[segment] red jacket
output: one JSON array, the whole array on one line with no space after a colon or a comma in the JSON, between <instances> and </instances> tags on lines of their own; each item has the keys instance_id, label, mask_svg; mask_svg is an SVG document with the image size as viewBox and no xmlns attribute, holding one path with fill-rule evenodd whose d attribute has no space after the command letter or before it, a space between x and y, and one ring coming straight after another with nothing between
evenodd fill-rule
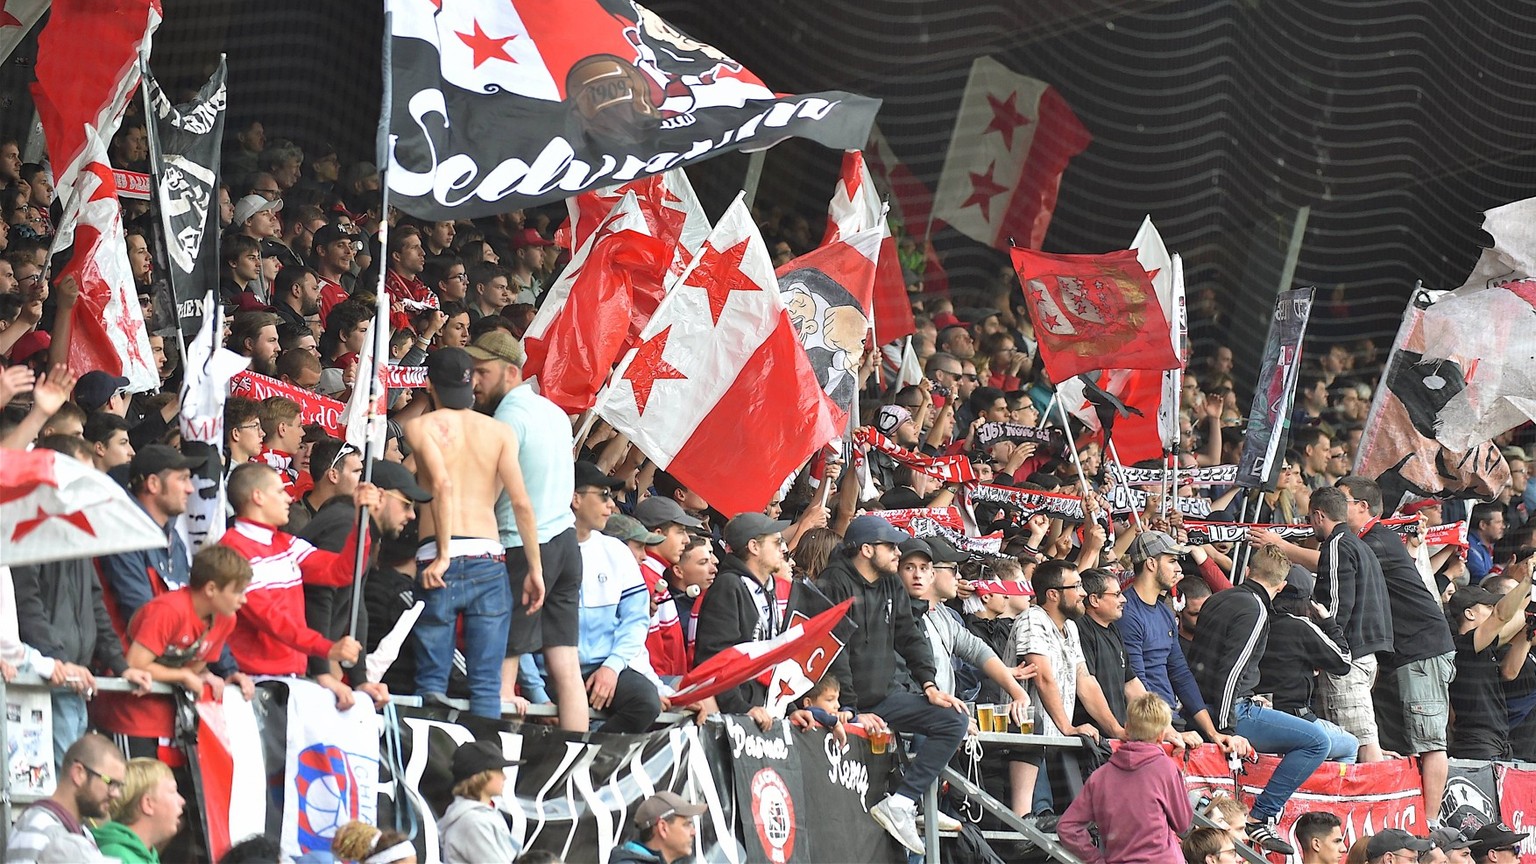
<instances>
[{"instance_id":1,"label":"red jacket","mask_svg":"<svg viewBox=\"0 0 1536 864\"><path fill-rule=\"evenodd\" d=\"M250 674L304 676L308 656L325 657L334 643L306 625L304 584L343 588L352 584L358 536L355 529L339 554L320 550L305 541L266 525L238 518L219 542L236 550L252 564L253 576L228 643L241 671Z\"/></svg>"}]
</instances>

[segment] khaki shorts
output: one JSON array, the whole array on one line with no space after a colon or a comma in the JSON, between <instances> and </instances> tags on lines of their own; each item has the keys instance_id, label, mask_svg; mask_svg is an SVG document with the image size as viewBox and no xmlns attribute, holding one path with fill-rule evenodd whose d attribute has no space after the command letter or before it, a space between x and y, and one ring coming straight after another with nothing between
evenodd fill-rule
<instances>
[{"instance_id":1,"label":"khaki shorts","mask_svg":"<svg viewBox=\"0 0 1536 864\"><path fill-rule=\"evenodd\" d=\"M1378 732L1371 692L1377 673L1377 658L1372 655L1352 661L1350 672L1342 676L1324 675L1320 679L1321 715L1356 737L1362 746L1378 745Z\"/></svg>"},{"instance_id":2,"label":"khaki shorts","mask_svg":"<svg viewBox=\"0 0 1536 864\"><path fill-rule=\"evenodd\" d=\"M1448 742L1447 730L1449 719L1448 689L1456 674L1455 652L1449 652L1442 655L1415 661L1395 670L1401 703L1404 727L1403 740L1406 756L1446 750Z\"/></svg>"}]
</instances>

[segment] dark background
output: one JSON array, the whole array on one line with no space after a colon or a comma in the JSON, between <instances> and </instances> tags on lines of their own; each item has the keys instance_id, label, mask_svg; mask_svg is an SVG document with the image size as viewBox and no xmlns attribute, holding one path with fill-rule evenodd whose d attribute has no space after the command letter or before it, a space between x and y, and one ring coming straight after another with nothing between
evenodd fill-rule
<instances>
[{"instance_id":1,"label":"dark background","mask_svg":"<svg viewBox=\"0 0 1536 864\"><path fill-rule=\"evenodd\" d=\"M1184 253L1189 287L1212 286L1231 317L1241 380L1250 380L1297 208L1311 208L1294 281L1320 287L1312 332L1315 344L1372 336L1385 348L1416 279L1433 288L1457 287L1479 254L1481 210L1532 195L1536 89L1536 9L1518 0L1442 3L1381 0L1216 0L1212 2L1033 0L1006 3L959 0L762 0L722 3L657 0L652 7L688 33L724 49L782 92L843 89L884 98L879 124L899 156L933 189L971 60L984 53L1058 88L1095 138L1067 170L1045 248L1063 252L1103 251L1127 246L1144 214L1152 214L1170 249ZM154 38L153 68L168 88L206 75L220 50L229 53L230 131L258 117L271 138L334 142L345 160L372 159L380 87L381 2L164 0L164 23ZM836 176L839 154L793 140L769 152L757 200L793 207L819 225ZM985 291L1007 263L1001 254L946 231L935 238L957 292ZM748 159L732 154L688 170L709 210L717 214L742 183ZM27 42L0 75L4 133L24 133L31 107L23 89L35 43Z\"/></svg>"}]
</instances>

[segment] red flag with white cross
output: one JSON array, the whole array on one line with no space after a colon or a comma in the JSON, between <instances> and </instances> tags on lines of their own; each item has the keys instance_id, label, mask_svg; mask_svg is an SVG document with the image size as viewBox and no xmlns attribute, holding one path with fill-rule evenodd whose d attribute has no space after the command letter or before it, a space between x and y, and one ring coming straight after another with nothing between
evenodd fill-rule
<instances>
[{"instance_id":1,"label":"red flag with white cross","mask_svg":"<svg viewBox=\"0 0 1536 864\"><path fill-rule=\"evenodd\" d=\"M835 412L798 340L780 295L771 259L741 196L724 213L692 264L666 296L642 334L642 342L622 360L596 406L600 415L632 440L651 459L723 513L762 510L788 475L839 432Z\"/></svg>"},{"instance_id":2,"label":"red flag with white cross","mask_svg":"<svg viewBox=\"0 0 1536 864\"><path fill-rule=\"evenodd\" d=\"M1058 92L1047 83L1015 73L989 56L974 60L935 197L933 217L984 244L1003 250L1011 242L1031 249L1041 248L1053 213L1062 176L1071 158L1084 150L1093 139Z\"/></svg>"}]
</instances>

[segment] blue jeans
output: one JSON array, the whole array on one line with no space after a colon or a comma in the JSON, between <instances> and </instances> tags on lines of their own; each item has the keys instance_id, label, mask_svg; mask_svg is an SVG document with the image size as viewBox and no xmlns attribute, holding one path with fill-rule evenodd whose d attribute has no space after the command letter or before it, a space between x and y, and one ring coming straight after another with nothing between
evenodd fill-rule
<instances>
[{"instance_id":1,"label":"blue jeans","mask_svg":"<svg viewBox=\"0 0 1536 864\"><path fill-rule=\"evenodd\" d=\"M414 628L417 659L417 694L445 694L455 647L455 627L459 617L463 616L466 672L469 685L471 714L498 719L501 714L501 666L505 653L512 606L511 592L503 561L498 557L466 557L453 558L445 575L445 587L421 591L425 606Z\"/></svg>"},{"instance_id":2,"label":"blue jeans","mask_svg":"<svg viewBox=\"0 0 1536 864\"><path fill-rule=\"evenodd\" d=\"M56 769L61 774L63 770L64 756L67 750L86 733L88 727L87 704L81 693L65 688L51 690L52 731L54 754Z\"/></svg>"},{"instance_id":3,"label":"blue jeans","mask_svg":"<svg viewBox=\"0 0 1536 864\"><path fill-rule=\"evenodd\" d=\"M959 748L969 725L969 719L966 714L933 705L923 696L896 690L867 711L878 716L897 732L923 735L922 743L917 745L898 792L920 804L927 789L939 776L943 768Z\"/></svg>"},{"instance_id":4,"label":"blue jeans","mask_svg":"<svg viewBox=\"0 0 1536 864\"><path fill-rule=\"evenodd\" d=\"M1356 764L1360 744L1356 737L1341 727L1329 721L1319 718L1312 721L1326 732L1330 741L1330 748L1326 760L1349 764Z\"/></svg>"},{"instance_id":5,"label":"blue jeans","mask_svg":"<svg viewBox=\"0 0 1536 864\"><path fill-rule=\"evenodd\" d=\"M1321 726L1287 713L1265 708L1247 699L1237 702L1235 733L1248 740L1258 752L1281 755L1281 760L1250 812L1250 819L1265 822L1278 816L1293 793L1326 759L1332 745L1329 734Z\"/></svg>"}]
</instances>

